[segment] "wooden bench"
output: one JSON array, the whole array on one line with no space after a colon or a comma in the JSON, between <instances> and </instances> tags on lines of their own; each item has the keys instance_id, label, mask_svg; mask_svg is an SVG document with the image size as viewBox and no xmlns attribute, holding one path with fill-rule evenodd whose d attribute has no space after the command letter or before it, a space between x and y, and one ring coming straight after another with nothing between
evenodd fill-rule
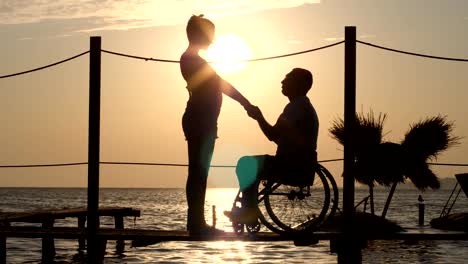
<instances>
[{"instance_id":1,"label":"wooden bench","mask_svg":"<svg viewBox=\"0 0 468 264\"><path fill-rule=\"evenodd\" d=\"M55 255L55 248L54 237L58 237L55 234L48 232L54 229L54 224L57 219L73 218L77 218L77 228L73 228L74 231L70 238L77 238L79 243L79 250L84 250L86 246L85 242L87 237L84 234L87 212L87 208L66 208L62 209L57 209L36 211L24 212L0 212L0 225L3 230L13 229L17 228L10 225L13 223L40 223L43 225L40 229L46 232L41 236L42 240L42 259L46 261L53 259ZM140 210L122 207L100 207L98 211L98 216L109 216L114 218L115 230L124 230L124 217L129 216L140 217ZM6 257L6 237L15 237L3 231L0 237L0 256ZM118 239L116 242L116 251L122 253L125 247L124 240ZM20 229L29 228L37 229L37 227L19 227ZM105 251L105 245L107 240L103 240L103 246ZM5 261L5 259L0 259L0 262Z\"/></svg>"}]
</instances>

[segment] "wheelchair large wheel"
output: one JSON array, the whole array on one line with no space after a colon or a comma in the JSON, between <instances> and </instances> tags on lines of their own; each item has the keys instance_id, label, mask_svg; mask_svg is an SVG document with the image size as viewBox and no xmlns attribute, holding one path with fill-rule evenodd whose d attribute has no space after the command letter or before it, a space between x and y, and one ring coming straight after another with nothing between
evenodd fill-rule
<instances>
[{"instance_id":1,"label":"wheelchair large wheel","mask_svg":"<svg viewBox=\"0 0 468 264\"><path fill-rule=\"evenodd\" d=\"M339 200L339 193L337 185L332 174L323 166L319 164L317 169L321 170L326 177L329 185L330 191L330 204L328 212L327 211L325 222L329 217L333 216L338 208Z\"/></svg>"},{"instance_id":2,"label":"wheelchair large wheel","mask_svg":"<svg viewBox=\"0 0 468 264\"><path fill-rule=\"evenodd\" d=\"M329 210L330 200L330 188L325 174L320 165L314 176L314 180L311 185L301 186L295 186L278 183L267 184L263 199L269 216L278 227L287 232L303 231L305 230L309 231L314 230L324 221Z\"/></svg>"}]
</instances>

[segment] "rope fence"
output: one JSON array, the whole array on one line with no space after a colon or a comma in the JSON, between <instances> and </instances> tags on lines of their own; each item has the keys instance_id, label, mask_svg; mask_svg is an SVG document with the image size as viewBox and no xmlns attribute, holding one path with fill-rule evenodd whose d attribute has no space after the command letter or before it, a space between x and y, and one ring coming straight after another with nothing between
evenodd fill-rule
<instances>
[{"instance_id":1,"label":"rope fence","mask_svg":"<svg viewBox=\"0 0 468 264\"><path fill-rule=\"evenodd\" d=\"M186 167L189 165L187 164L167 163L147 163L129 162L100 162L100 164L109 165L133 165L152 166L162 166L181 167ZM218 168L234 168L237 166L231 165L212 165L209 167Z\"/></svg>"},{"instance_id":2,"label":"rope fence","mask_svg":"<svg viewBox=\"0 0 468 264\"><path fill-rule=\"evenodd\" d=\"M445 57L423 54L395 49L382 46L358 40L355 42L365 45L376 48L394 52L409 55L428 58L433 59L453 61L464 62L468 62L468 59L461 58L457 58ZM340 41L335 43L316 48L306 50L302 51L268 57L258 58L257 59L239 60L239 62L252 62L276 59L299 55L333 47L344 43L344 41ZM90 52L86 51L79 54L63 60L47 65L33 69L11 74L0 76L0 79L8 78L33 72L45 69L64 63L82 56ZM163 59L133 55L111 51L102 49L103 53L135 59L158 62L171 63L178 63L181 61L175 60ZM209 63L215 63L218 61L213 61Z\"/></svg>"},{"instance_id":3,"label":"rope fence","mask_svg":"<svg viewBox=\"0 0 468 264\"><path fill-rule=\"evenodd\" d=\"M88 51L86 51L74 56L57 62L44 66L29 70L21 72L0 76L0 79L12 77L29 73L45 69L61 64L72 60L82 56L90 52Z\"/></svg>"},{"instance_id":4,"label":"rope fence","mask_svg":"<svg viewBox=\"0 0 468 264\"><path fill-rule=\"evenodd\" d=\"M365 45L376 48L403 54L433 59L454 61L463 62L468 62L468 59L444 57L411 52L385 47L378 45L358 40L355 42ZM297 52L274 56L245 60L239 60L239 62L251 62L268 60L281 58L299 55L333 47L344 43L346 41L341 41L320 47ZM12 77L46 69L75 59L89 53L91 51L86 51L79 54L63 60L47 65L33 69L11 74L0 76L0 79ZM0 168L20 168L43 167L75 166L89 164L86 162L79 162L75 163L44 164L22 165L0 165ZM109 165L130 165L153 166L168 166L181 167L188 166L187 164L165 163L152 163L130 162L100 162L100 164ZM124 57L149 61L172 63L179 63L179 60L172 60L155 58L138 56L115 52L102 49L101 52ZM468 164L452 163L427 163L428 165L445 166L468 166ZM211 167L218 168L234 168L237 166L231 165L211 165ZM324 160L318 162L322 163L340 161L344 159L332 159L328 160Z\"/></svg>"},{"instance_id":5,"label":"rope fence","mask_svg":"<svg viewBox=\"0 0 468 264\"><path fill-rule=\"evenodd\" d=\"M178 63L181 61L175 60L161 59L149 57L144 57L133 55L132 55L121 53L106 50L102 49L104 50L100 50L104 53L106 53L119 56L135 59L138 59L148 61L162 62L173 63Z\"/></svg>"},{"instance_id":6,"label":"rope fence","mask_svg":"<svg viewBox=\"0 0 468 264\"><path fill-rule=\"evenodd\" d=\"M49 164L41 164L23 165L1 165L0 168L24 168L43 167L56 167L71 166L86 165L89 163L85 162L80 162L76 163L67 163Z\"/></svg>"},{"instance_id":7,"label":"rope fence","mask_svg":"<svg viewBox=\"0 0 468 264\"><path fill-rule=\"evenodd\" d=\"M444 166L468 166L468 164L452 163L426 163L429 165Z\"/></svg>"},{"instance_id":8,"label":"rope fence","mask_svg":"<svg viewBox=\"0 0 468 264\"><path fill-rule=\"evenodd\" d=\"M108 165L130 165L153 166L162 166L183 167L187 167L189 164L167 163L159 163L137 162L118 162L104 161L99 164ZM47 164L25 165L0 165L0 168L21 168L42 167L49 167L68 166L87 165L89 162L78 162L76 163ZM216 168L235 168L235 165L212 165L209 167ZM340 161L344 159L330 159L328 160L317 161L321 163Z\"/></svg>"},{"instance_id":9,"label":"rope fence","mask_svg":"<svg viewBox=\"0 0 468 264\"><path fill-rule=\"evenodd\" d=\"M455 58L436 56L430 55L417 53L399 50L391 48L389 48L374 44L358 40L356 40L356 42L362 44L376 48L403 54L415 56L441 60L455 61L462 62L468 62L468 59L459 58Z\"/></svg>"},{"instance_id":10,"label":"rope fence","mask_svg":"<svg viewBox=\"0 0 468 264\"><path fill-rule=\"evenodd\" d=\"M259 58L255 59L242 60L238 60L238 62L251 62L268 60L281 58L299 55L316 51L328 48L339 45L344 43L344 41L340 41L332 44L320 47L302 51L286 54L268 57ZM144 57L132 55L121 53L105 50L102 50L102 52L114 55L126 57L134 59L138 59L147 61L162 62L174 63L178 63L181 62L176 60L160 59L149 57ZM211 61L208 63L216 63L219 61Z\"/></svg>"},{"instance_id":11,"label":"rope fence","mask_svg":"<svg viewBox=\"0 0 468 264\"><path fill-rule=\"evenodd\" d=\"M182 167L187 167L189 164L173 163L161 163L139 162L120 162L104 161L99 164L108 165L129 165L152 166L161 166ZM0 165L0 168L21 168L44 167L51 167L70 166L87 165L87 162L79 162L75 163L69 163L47 164L20 165ZM464 167L468 167L468 164L454 163L427 163L428 165L441 166L449 166ZM343 161L342 157L341 159L335 159L319 160L318 163L327 163L332 162ZM212 165L209 167L216 168L235 168L235 165Z\"/></svg>"}]
</instances>

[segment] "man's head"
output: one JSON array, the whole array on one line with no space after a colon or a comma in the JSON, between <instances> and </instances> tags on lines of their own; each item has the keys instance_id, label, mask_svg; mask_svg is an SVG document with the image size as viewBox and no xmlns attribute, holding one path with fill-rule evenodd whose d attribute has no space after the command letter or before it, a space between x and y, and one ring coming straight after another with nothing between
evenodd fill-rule
<instances>
[{"instance_id":1,"label":"man's head","mask_svg":"<svg viewBox=\"0 0 468 264\"><path fill-rule=\"evenodd\" d=\"M215 25L209 20L203 17L203 15L195 16L197 15L192 15L187 24L186 31L187 35L190 45L198 46L203 49L206 49L212 43L214 39Z\"/></svg>"},{"instance_id":2,"label":"man's head","mask_svg":"<svg viewBox=\"0 0 468 264\"><path fill-rule=\"evenodd\" d=\"M282 92L285 96L290 97L302 96L306 95L312 86L313 82L313 77L311 72L305 69L299 68L295 68L286 75L282 82Z\"/></svg>"}]
</instances>

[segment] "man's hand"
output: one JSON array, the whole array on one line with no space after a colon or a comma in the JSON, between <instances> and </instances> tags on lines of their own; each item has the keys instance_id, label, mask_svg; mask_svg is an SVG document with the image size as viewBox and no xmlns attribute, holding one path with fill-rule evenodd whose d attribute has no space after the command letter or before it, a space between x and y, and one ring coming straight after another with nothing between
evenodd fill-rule
<instances>
[{"instance_id":1,"label":"man's hand","mask_svg":"<svg viewBox=\"0 0 468 264\"><path fill-rule=\"evenodd\" d=\"M251 105L246 106L245 109L247 112L248 116L256 120L258 120L263 116L261 110L256 106L249 104Z\"/></svg>"}]
</instances>

